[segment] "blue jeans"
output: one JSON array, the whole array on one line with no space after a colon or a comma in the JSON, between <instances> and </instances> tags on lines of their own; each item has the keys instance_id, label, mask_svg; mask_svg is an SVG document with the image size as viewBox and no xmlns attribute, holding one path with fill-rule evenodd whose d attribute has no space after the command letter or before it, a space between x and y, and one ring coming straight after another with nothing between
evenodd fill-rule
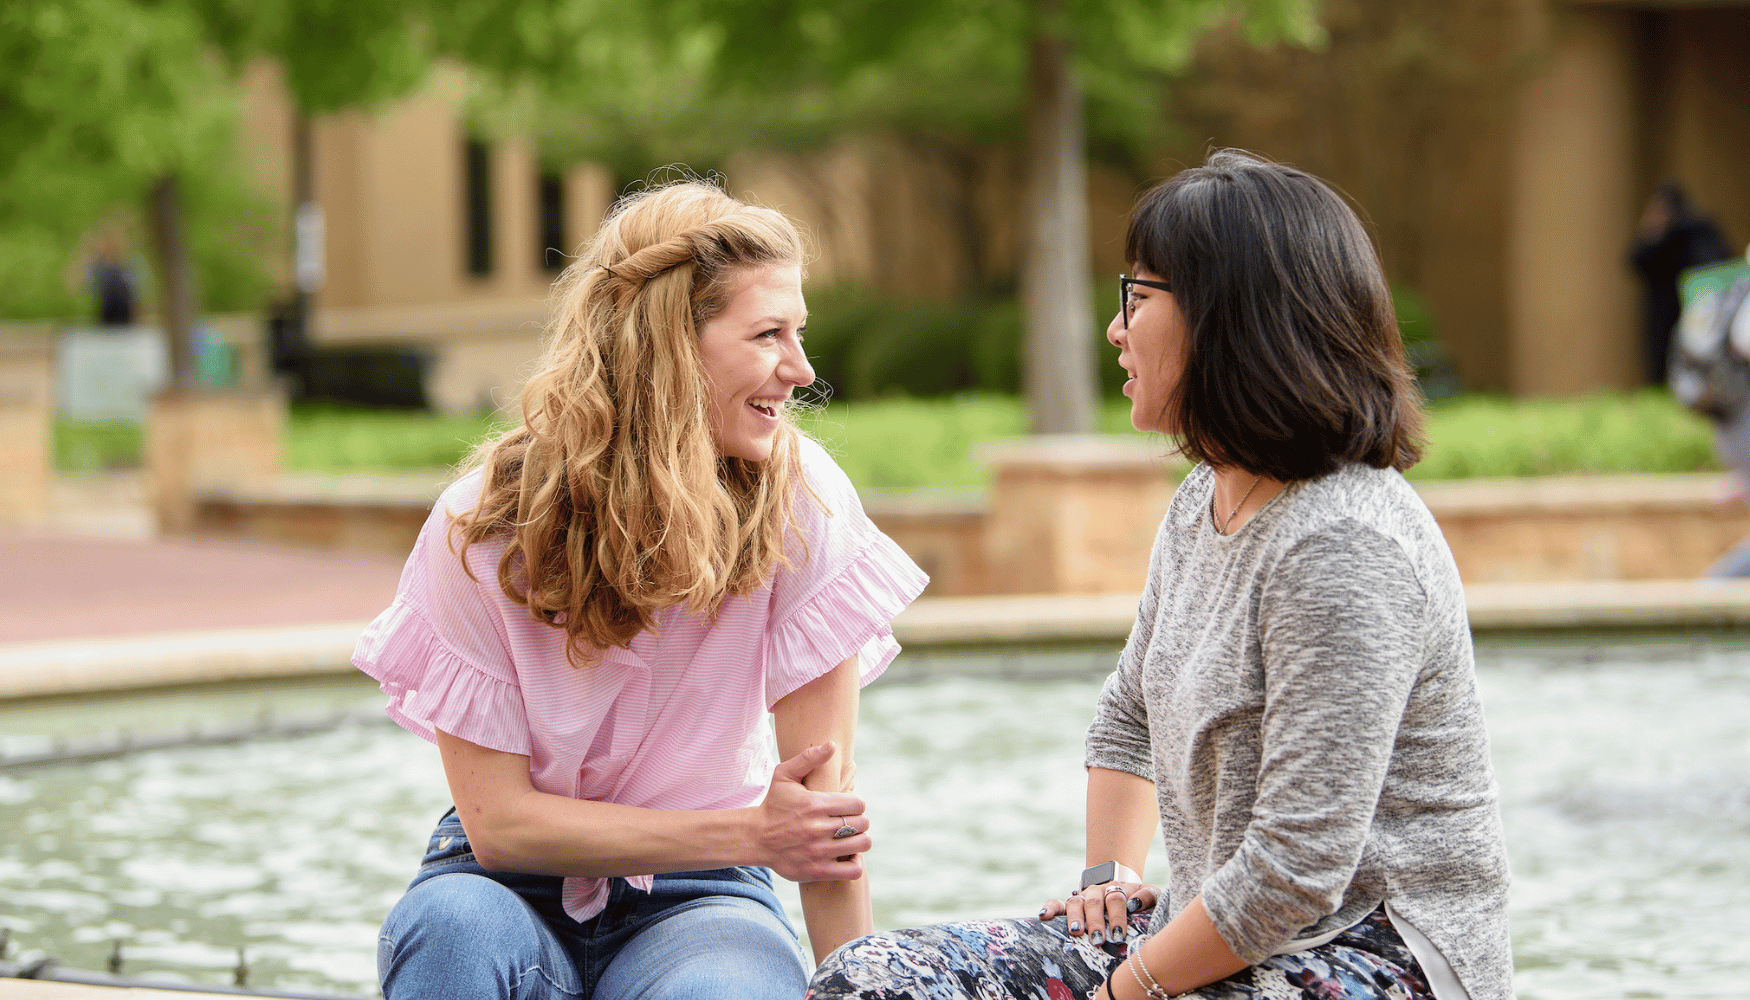
<instances>
[{"instance_id":1,"label":"blue jeans","mask_svg":"<svg viewBox=\"0 0 1750 1000\"><path fill-rule=\"evenodd\" d=\"M560 877L487 872L476 861L453 808L437 825L419 873L384 922L378 946L378 975L386 1000L729 1000L733 998L802 998L808 977L795 933L772 889L772 875L766 868L746 867L657 875L651 894L633 888L622 879L612 879L605 910L580 924L562 911Z\"/></svg>"}]
</instances>

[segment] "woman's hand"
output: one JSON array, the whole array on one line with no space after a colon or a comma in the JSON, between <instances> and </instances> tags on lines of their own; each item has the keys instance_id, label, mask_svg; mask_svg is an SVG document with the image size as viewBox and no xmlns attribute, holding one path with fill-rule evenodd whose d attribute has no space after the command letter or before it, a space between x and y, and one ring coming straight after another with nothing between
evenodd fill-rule
<instances>
[{"instance_id":1,"label":"woman's hand","mask_svg":"<svg viewBox=\"0 0 1750 1000\"><path fill-rule=\"evenodd\" d=\"M1086 933L1095 944L1124 941L1127 935L1129 914L1157 905L1160 895L1159 889L1151 884L1131 882L1109 882L1090 886L1069 896L1067 900L1049 900L1039 912L1039 920L1051 920L1061 914L1068 917L1068 932L1074 937Z\"/></svg>"},{"instance_id":2,"label":"woman's hand","mask_svg":"<svg viewBox=\"0 0 1750 1000\"><path fill-rule=\"evenodd\" d=\"M804 787L804 780L818 767L830 760L838 747L830 741L805 750L776 767L766 798L757 811L756 847L768 866L785 878L801 883L832 880L847 881L862 878L864 868L859 856L873 847L863 801L852 794L813 792ZM853 832L840 837L846 827Z\"/></svg>"}]
</instances>

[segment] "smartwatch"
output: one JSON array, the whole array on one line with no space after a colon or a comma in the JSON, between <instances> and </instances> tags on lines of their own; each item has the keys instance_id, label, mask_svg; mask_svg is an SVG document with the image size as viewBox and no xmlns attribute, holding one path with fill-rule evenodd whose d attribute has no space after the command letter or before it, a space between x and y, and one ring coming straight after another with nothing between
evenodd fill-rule
<instances>
[{"instance_id":1,"label":"smartwatch","mask_svg":"<svg viewBox=\"0 0 1750 1000\"><path fill-rule=\"evenodd\" d=\"M1085 869L1081 874L1080 888L1084 889L1091 886L1115 881L1142 882L1140 875L1117 861L1108 861Z\"/></svg>"}]
</instances>

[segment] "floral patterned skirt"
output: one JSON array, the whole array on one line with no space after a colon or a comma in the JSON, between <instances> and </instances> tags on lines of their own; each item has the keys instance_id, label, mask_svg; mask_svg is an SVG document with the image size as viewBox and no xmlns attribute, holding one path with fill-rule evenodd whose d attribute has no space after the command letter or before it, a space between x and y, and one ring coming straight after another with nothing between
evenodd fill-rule
<instances>
[{"instance_id":1,"label":"floral patterned skirt","mask_svg":"<svg viewBox=\"0 0 1750 1000\"><path fill-rule=\"evenodd\" d=\"M1028 918L958 922L870 935L839 948L816 970L807 997L811 1000L1074 1000L1088 998L1127 955L1128 944L1092 945L1086 935L1068 936L1064 916L1048 922ZM1434 1000L1421 969L1381 908L1325 945L1275 957L1185 995L1206 1000ZM1131 941L1147 930L1149 910L1131 916Z\"/></svg>"}]
</instances>

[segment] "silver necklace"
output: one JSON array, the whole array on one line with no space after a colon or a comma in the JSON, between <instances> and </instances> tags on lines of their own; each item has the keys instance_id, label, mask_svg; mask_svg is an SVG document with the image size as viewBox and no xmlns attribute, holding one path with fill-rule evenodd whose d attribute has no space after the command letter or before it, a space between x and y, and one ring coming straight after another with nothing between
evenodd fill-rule
<instances>
[{"instance_id":1,"label":"silver necklace","mask_svg":"<svg viewBox=\"0 0 1750 1000\"><path fill-rule=\"evenodd\" d=\"M1227 529L1240 509L1252 494L1261 479L1261 473L1255 479L1224 521L1218 521L1218 534L1228 535ZM1212 518L1219 518L1215 505L1214 491L1212 487L1210 506Z\"/></svg>"}]
</instances>

